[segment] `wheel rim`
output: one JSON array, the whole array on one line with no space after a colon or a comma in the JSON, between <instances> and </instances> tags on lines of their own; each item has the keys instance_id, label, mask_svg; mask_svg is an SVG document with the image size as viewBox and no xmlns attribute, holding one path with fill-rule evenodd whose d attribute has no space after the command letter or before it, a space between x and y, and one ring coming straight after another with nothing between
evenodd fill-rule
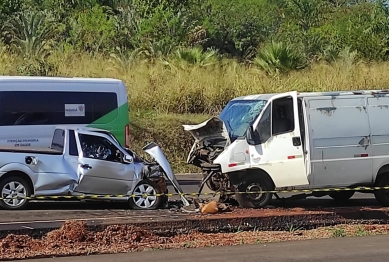
<instances>
[{"instance_id":1,"label":"wheel rim","mask_svg":"<svg viewBox=\"0 0 389 262\"><path fill-rule=\"evenodd\" d=\"M138 186L137 186L135 190L134 191L134 202L137 207L146 209L152 207L155 203L157 199L156 192L156 190L151 186L147 184L142 184Z\"/></svg>"},{"instance_id":2,"label":"wheel rim","mask_svg":"<svg viewBox=\"0 0 389 262\"><path fill-rule=\"evenodd\" d=\"M246 192L247 192L246 197L251 201L259 202L263 201L266 197L266 193L251 193L253 192L264 191L260 184L254 183L253 183L248 186L247 185Z\"/></svg>"},{"instance_id":3,"label":"wheel rim","mask_svg":"<svg viewBox=\"0 0 389 262\"><path fill-rule=\"evenodd\" d=\"M1 194L4 203L11 207L16 207L20 206L26 202L27 192L25 186L21 183L17 181L12 181L8 183L3 186L2 191L2 196Z\"/></svg>"}]
</instances>

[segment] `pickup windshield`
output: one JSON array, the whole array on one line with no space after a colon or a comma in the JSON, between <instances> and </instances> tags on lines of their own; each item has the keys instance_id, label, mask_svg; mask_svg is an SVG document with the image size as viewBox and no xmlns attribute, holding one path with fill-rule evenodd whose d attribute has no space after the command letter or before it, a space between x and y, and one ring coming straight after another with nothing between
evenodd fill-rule
<instances>
[{"instance_id":1,"label":"pickup windshield","mask_svg":"<svg viewBox=\"0 0 389 262\"><path fill-rule=\"evenodd\" d=\"M238 137L244 136L247 129L253 122L261 112L266 104L268 100L231 100L222 111L219 117L225 124L231 140L234 141Z\"/></svg>"}]
</instances>

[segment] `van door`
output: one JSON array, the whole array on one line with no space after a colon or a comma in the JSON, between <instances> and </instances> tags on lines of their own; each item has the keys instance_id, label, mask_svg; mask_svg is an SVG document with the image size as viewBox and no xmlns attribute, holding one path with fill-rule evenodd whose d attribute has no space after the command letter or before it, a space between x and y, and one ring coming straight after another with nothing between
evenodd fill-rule
<instances>
[{"instance_id":1,"label":"van door","mask_svg":"<svg viewBox=\"0 0 389 262\"><path fill-rule=\"evenodd\" d=\"M77 192L91 194L126 194L131 190L135 172L134 164L126 164L121 161L123 153L119 148L118 145L105 134L97 134L92 132L80 131L76 131L77 144L79 153L78 164L79 184L75 190Z\"/></svg>"},{"instance_id":2,"label":"van door","mask_svg":"<svg viewBox=\"0 0 389 262\"><path fill-rule=\"evenodd\" d=\"M353 96L323 96L307 98L307 110L311 149L311 165L313 177L313 183L315 187L349 186L355 184L362 184L371 183L373 178L372 171L372 160L371 133L369 122L369 118L365 96L351 95Z\"/></svg>"},{"instance_id":3,"label":"van door","mask_svg":"<svg viewBox=\"0 0 389 262\"><path fill-rule=\"evenodd\" d=\"M249 150L251 161L252 168L260 168L266 171L271 177L277 187L281 187L303 185L309 184L307 177L300 128L297 92L289 92L273 96L269 101L261 116L255 121L254 126L260 137L261 143L257 145L250 145Z\"/></svg>"}]
</instances>

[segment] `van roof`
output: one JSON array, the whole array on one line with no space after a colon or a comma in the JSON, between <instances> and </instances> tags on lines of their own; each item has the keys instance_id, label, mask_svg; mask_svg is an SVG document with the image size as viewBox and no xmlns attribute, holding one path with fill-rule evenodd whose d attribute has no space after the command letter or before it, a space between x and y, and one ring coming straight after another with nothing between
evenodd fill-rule
<instances>
[{"instance_id":1,"label":"van roof","mask_svg":"<svg viewBox=\"0 0 389 262\"><path fill-rule=\"evenodd\" d=\"M110 83L117 83L122 82L121 80L112 78L95 78L73 77L59 77L37 76L0 76L0 83L3 82L68 82L72 81L77 82L89 82Z\"/></svg>"},{"instance_id":2,"label":"van roof","mask_svg":"<svg viewBox=\"0 0 389 262\"><path fill-rule=\"evenodd\" d=\"M323 92L306 92L298 93L298 97L305 97L324 96L333 96L331 97L350 95L368 95L385 94L389 94L389 90L358 90L356 91L345 91ZM243 96L237 97L231 100L267 100L277 94L273 93L269 93L271 94L258 94Z\"/></svg>"}]
</instances>

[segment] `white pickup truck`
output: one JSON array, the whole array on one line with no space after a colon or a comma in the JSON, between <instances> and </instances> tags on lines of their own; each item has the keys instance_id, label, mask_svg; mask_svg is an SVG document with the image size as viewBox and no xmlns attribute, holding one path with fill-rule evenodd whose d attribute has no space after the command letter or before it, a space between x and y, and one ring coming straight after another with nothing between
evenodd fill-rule
<instances>
[{"instance_id":1,"label":"white pickup truck","mask_svg":"<svg viewBox=\"0 0 389 262\"><path fill-rule=\"evenodd\" d=\"M123 148L115 137L109 131L89 128L65 128L59 127L55 129L50 148L12 147L0 147L0 189L1 195L0 206L6 209L21 209L27 205L29 196L75 196L92 194L97 195L127 195L127 197L112 197L111 200L128 201L131 208L138 209L155 209L168 199L164 196L158 196L158 194L167 192L166 178L171 182L176 192L183 193L175 177L167 160L158 145L151 143L143 148L156 162L151 162L144 160L128 149ZM184 197L180 197L185 205L190 205Z\"/></svg>"}]
</instances>

